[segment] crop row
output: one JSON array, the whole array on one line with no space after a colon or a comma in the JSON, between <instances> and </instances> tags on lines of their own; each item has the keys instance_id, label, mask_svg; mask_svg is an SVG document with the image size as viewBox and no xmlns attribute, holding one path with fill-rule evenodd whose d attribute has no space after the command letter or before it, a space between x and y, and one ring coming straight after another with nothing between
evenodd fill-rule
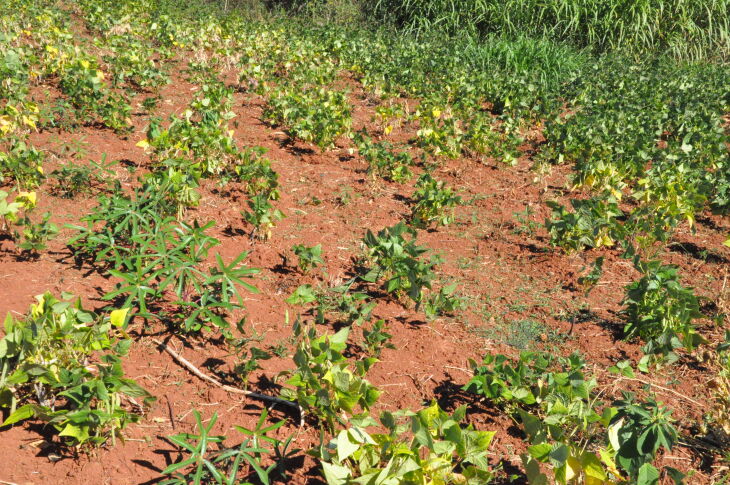
<instances>
[{"instance_id":1,"label":"crop row","mask_svg":"<svg viewBox=\"0 0 730 485\"><path fill-rule=\"evenodd\" d=\"M121 363L134 339L127 330L133 319L162 322L170 332L200 338L219 332L238 359L236 374L243 386L267 354L236 337L245 332L245 320L232 325L231 313L245 308L241 289L257 292L252 280L259 270L245 266L246 251L227 262L214 250L221 242L208 233L214 223L195 220L203 179L242 190L249 203L240 218L257 244L264 244L285 214L275 206L280 194L278 176L261 147L239 147L230 125L236 93L262 98L264 121L323 151L350 146L368 163L370 175L406 185L418 174L409 215L396 225L365 233L352 280L332 289L300 285L286 301L302 311L292 323L293 362L280 397L322 430L322 444L308 451L318 459L327 483L489 483L497 472L486 457L494 434L465 424L466 408L447 413L435 403L419 411L385 412L377 422L370 414L381 393L366 377L390 339L386 322L375 318L376 288L392 300L432 318L460 311L463 303L452 286L436 286L439 257L417 243L419 230L451 224L462 200L432 170L446 158L466 157L478 163L518 164L530 146L538 173L558 164L573 164L573 187L584 191L567 206L551 201L553 215L545 224L552 243L572 252L610 246L632 261L642 277L627 286L624 303L627 339L642 338L646 356L635 367L641 371L674 363L703 344L718 375L713 421L727 426L728 342L710 345L694 324L705 316L693 291L682 285L676 268L660 262L657 252L682 223L692 229L703 212L728 213L730 182L727 67L709 64L675 64L663 59L635 64L617 54L599 58L542 40L437 41L329 26L313 28L294 21L279 23L254 22L238 12L221 12L193 2L183 9L170 2L148 0L109 2L78 0L64 6L50 1L33 3L13 1L0 8L1 133L0 176L17 193L0 192L0 230L16 241L19 253L32 260L58 231L47 214L35 217L36 191L46 179L42 152L31 145L30 134L37 129L71 131L83 126L112 130L122 137L132 136L132 99L141 95L148 120L145 137L137 142L148 158L134 190L124 190L102 164L87 170L71 164L50 175L66 197L83 191L97 196L97 205L74 226L67 245L79 265L112 277L116 287L102 297L113 304L97 315L70 295L42 295L24 318L8 317L0 347L2 405L11 410L5 426L33 418L53 426L63 444L80 448L117 439L126 425L137 420L154 396L123 375ZM516 359L489 355L471 367L475 377L463 388L502 407L522 427L528 446L521 460L531 483L657 483L661 475L682 482L681 473L671 467L659 470L652 465L659 451L673 449L679 437L668 408L629 394L609 405L601 401L596 379L579 356L559 358L544 354L525 354ZM284 423L265 426L267 415L232 449L196 414L198 435L182 434L169 438L189 456L163 471L170 483L238 483L242 472L265 483L286 477L292 442L266 436ZM197 89L182 114L158 118L159 89L172 78L171 64L188 58L185 76ZM355 85L377 101L372 132L354 129L352 110ZM315 271L322 263L322 247L293 246L300 273ZM392 144L387 137L407 124L417 133L408 144ZM348 359L352 328L362 328L361 359ZM59 91L52 103L39 102L35 93L41 86ZM316 323L343 323L337 334L320 334ZM635 370L625 360L609 371L633 378ZM587 287L597 284L603 260L597 257ZM82 18L84 35L72 29L72 12ZM236 83L225 84L226 74L235 74ZM302 317L312 308L313 322Z\"/></svg>"}]
</instances>

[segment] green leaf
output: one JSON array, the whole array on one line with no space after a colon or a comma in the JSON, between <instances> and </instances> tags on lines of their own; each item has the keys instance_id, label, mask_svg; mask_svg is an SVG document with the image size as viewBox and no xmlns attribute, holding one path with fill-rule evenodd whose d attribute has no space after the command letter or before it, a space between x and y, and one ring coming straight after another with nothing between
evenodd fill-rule
<instances>
[{"instance_id":1,"label":"green leaf","mask_svg":"<svg viewBox=\"0 0 730 485\"><path fill-rule=\"evenodd\" d=\"M339 345L345 345L349 336L350 328L346 326L341 329L336 333L329 338L329 340L332 344Z\"/></svg>"},{"instance_id":2,"label":"green leaf","mask_svg":"<svg viewBox=\"0 0 730 485\"><path fill-rule=\"evenodd\" d=\"M59 436L65 436L74 438L78 443L82 443L86 442L89 438L89 426L78 426L70 423L69 422L59 434Z\"/></svg>"},{"instance_id":3,"label":"green leaf","mask_svg":"<svg viewBox=\"0 0 730 485\"><path fill-rule=\"evenodd\" d=\"M552 446L551 452L550 450L549 455L549 459L552 465L556 467L560 467L564 466L570 454L569 448L565 444L557 443Z\"/></svg>"},{"instance_id":4,"label":"green leaf","mask_svg":"<svg viewBox=\"0 0 730 485\"><path fill-rule=\"evenodd\" d=\"M608 478L600 460L596 455L589 451L586 451L581 458L581 463L585 476L596 480L600 483L604 482Z\"/></svg>"},{"instance_id":5,"label":"green leaf","mask_svg":"<svg viewBox=\"0 0 730 485\"><path fill-rule=\"evenodd\" d=\"M347 467L326 462L322 462L323 472L328 485L346 485L351 474L350 470Z\"/></svg>"},{"instance_id":6,"label":"green leaf","mask_svg":"<svg viewBox=\"0 0 730 485\"><path fill-rule=\"evenodd\" d=\"M678 470L672 467L665 467L664 469L668 475L676 485L684 485L684 479L686 475Z\"/></svg>"},{"instance_id":7,"label":"green leaf","mask_svg":"<svg viewBox=\"0 0 730 485\"><path fill-rule=\"evenodd\" d=\"M547 443L539 443L541 444L533 445L528 447L528 452L530 456L539 461L545 463L548 459L550 453L552 449L551 445Z\"/></svg>"},{"instance_id":8,"label":"green leaf","mask_svg":"<svg viewBox=\"0 0 730 485\"><path fill-rule=\"evenodd\" d=\"M544 426L541 420L529 413L518 408L518 412L524 429L529 438L531 443L536 444L543 443L547 438L547 434Z\"/></svg>"},{"instance_id":9,"label":"green leaf","mask_svg":"<svg viewBox=\"0 0 730 485\"><path fill-rule=\"evenodd\" d=\"M42 365L36 364L28 364L23 366L23 371L28 375L32 377L36 377L41 376L47 373L48 369Z\"/></svg>"},{"instance_id":10,"label":"green leaf","mask_svg":"<svg viewBox=\"0 0 730 485\"><path fill-rule=\"evenodd\" d=\"M541 472L539 462L526 454L521 455L521 456L525 469L526 474L530 485L549 485L548 477L543 473Z\"/></svg>"},{"instance_id":11,"label":"green leaf","mask_svg":"<svg viewBox=\"0 0 730 485\"><path fill-rule=\"evenodd\" d=\"M3 422L2 427L8 426L32 417L35 415L35 406L31 404L27 404L19 408L13 413Z\"/></svg>"},{"instance_id":12,"label":"green leaf","mask_svg":"<svg viewBox=\"0 0 730 485\"><path fill-rule=\"evenodd\" d=\"M643 464L639 469L636 485L655 485L659 482L660 475L657 469L652 465L648 463Z\"/></svg>"},{"instance_id":13,"label":"green leaf","mask_svg":"<svg viewBox=\"0 0 730 485\"><path fill-rule=\"evenodd\" d=\"M359 449L359 444L350 441L350 435L349 430L342 430L338 435L336 440L337 444L337 456L339 461L343 462Z\"/></svg>"},{"instance_id":14,"label":"green leaf","mask_svg":"<svg viewBox=\"0 0 730 485\"><path fill-rule=\"evenodd\" d=\"M165 475L169 475L178 470L186 467L196 462L197 460L197 456L192 456L187 459L177 463L172 464L164 469L161 474Z\"/></svg>"},{"instance_id":15,"label":"green leaf","mask_svg":"<svg viewBox=\"0 0 730 485\"><path fill-rule=\"evenodd\" d=\"M293 305L301 305L305 304L310 303L316 300L316 296L311 286L312 285L300 285L286 300L286 302Z\"/></svg>"},{"instance_id":16,"label":"green leaf","mask_svg":"<svg viewBox=\"0 0 730 485\"><path fill-rule=\"evenodd\" d=\"M14 396L12 391L7 388L3 388L5 389L0 389L0 407L8 408L13 405Z\"/></svg>"}]
</instances>

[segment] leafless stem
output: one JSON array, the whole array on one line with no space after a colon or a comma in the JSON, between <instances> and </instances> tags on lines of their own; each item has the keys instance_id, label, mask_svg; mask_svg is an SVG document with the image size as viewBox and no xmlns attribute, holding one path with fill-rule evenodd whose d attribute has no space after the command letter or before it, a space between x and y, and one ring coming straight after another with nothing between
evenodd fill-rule
<instances>
[{"instance_id":1,"label":"leafless stem","mask_svg":"<svg viewBox=\"0 0 730 485\"><path fill-rule=\"evenodd\" d=\"M195 366L164 343L155 339L151 340L170 355L180 364L193 374L202 380L206 381L228 392L236 394L241 394L254 399L281 404L298 409L300 416L300 427L304 422L304 411L297 403L277 397L241 389L226 385L214 378L204 373Z\"/></svg>"}]
</instances>

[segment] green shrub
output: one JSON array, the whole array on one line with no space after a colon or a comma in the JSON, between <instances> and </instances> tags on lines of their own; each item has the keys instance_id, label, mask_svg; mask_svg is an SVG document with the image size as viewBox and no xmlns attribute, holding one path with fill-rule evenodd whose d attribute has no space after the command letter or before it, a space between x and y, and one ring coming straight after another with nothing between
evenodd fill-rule
<instances>
[{"instance_id":1,"label":"green shrub","mask_svg":"<svg viewBox=\"0 0 730 485\"><path fill-rule=\"evenodd\" d=\"M431 261L424 261L419 257L429 250L415 244L416 234L415 230L401 222L393 226L379 231L377 235L368 230L363 240L367 249L367 259L374 267L361 279L373 283L385 279L384 287L388 293L405 294L418 305L421 303L423 290L431 288L431 283L434 278L433 267L441 261L437 256L432 256Z\"/></svg>"}]
</instances>

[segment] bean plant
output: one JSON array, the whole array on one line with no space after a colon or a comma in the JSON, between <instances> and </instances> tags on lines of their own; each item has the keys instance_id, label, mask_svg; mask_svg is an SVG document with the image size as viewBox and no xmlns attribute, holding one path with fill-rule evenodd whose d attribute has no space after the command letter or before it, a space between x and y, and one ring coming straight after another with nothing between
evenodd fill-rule
<instances>
[{"instance_id":1,"label":"bean plant","mask_svg":"<svg viewBox=\"0 0 730 485\"><path fill-rule=\"evenodd\" d=\"M122 360L127 354L132 343L125 331L127 308L112 311L108 317L103 317L83 308L80 301L69 294L62 294L60 300L47 292L39 296L27 316L17 319L9 314L5 321L5 335L0 342L0 405L11 411L2 426L12 425L25 420L36 419L48 425L64 443L72 446L99 445L122 437L121 432L128 424L140 420L140 409L129 409L121 397L141 398L143 404L150 404L155 398L133 380L126 377L122 368Z\"/></svg>"}]
</instances>

